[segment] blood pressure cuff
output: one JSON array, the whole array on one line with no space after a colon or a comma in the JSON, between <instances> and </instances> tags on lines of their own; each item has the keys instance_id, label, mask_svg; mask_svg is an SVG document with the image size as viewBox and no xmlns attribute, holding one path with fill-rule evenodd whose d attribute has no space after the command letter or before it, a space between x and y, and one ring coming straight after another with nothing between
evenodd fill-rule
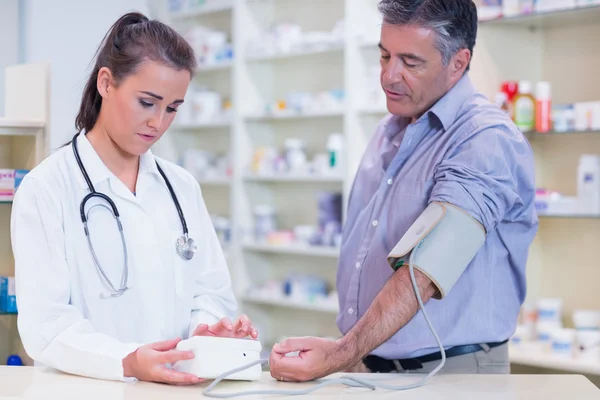
<instances>
[{"instance_id":1,"label":"blood pressure cuff","mask_svg":"<svg viewBox=\"0 0 600 400\"><path fill-rule=\"evenodd\" d=\"M465 211L449 203L432 202L417 219L394 248L388 255L388 261L394 270L408 264L411 251L414 251L413 266L427 276L437 288L437 292L433 297L437 299L442 299L447 295L485 241L486 233L484 228L481 224Z\"/></svg>"}]
</instances>

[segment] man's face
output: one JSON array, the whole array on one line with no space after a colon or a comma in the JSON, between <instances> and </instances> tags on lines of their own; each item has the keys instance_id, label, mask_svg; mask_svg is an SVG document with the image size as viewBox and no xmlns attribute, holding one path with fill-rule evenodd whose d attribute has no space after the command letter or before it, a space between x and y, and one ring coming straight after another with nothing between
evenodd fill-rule
<instances>
[{"instance_id":1,"label":"man's face","mask_svg":"<svg viewBox=\"0 0 600 400\"><path fill-rule=\"evenodd\" d=\"M441 54L435 46L436 34L433 30L415 25L394 25L383 23L380 40L381 58L381 84L387 98L387 107L390 113L403 117L409 117L416 120L449 90L457 80L453 71L455 66L452 61L447 67L443 65Z\"/></svg>"}]
</instances>

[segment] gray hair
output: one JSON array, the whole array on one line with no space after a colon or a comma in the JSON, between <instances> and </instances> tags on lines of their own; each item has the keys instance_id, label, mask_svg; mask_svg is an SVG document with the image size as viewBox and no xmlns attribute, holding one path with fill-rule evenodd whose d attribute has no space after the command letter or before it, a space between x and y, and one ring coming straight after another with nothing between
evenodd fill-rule
<instances>
[{"instance_id":1,"label":"gray hair","mask_svg":"<svg viewBox=\"0 0 600 400\"><path fill-rule=\"evenodd\" d=\"M447 66L452 58L460 49L468 48L472 55L477 33L477 9L472 0L381 0L378 7L383 17L384 22L393 25L419 25L433 30L437 35L436 46L442 57L443 64Z\"/></svg>"}]
</instances>

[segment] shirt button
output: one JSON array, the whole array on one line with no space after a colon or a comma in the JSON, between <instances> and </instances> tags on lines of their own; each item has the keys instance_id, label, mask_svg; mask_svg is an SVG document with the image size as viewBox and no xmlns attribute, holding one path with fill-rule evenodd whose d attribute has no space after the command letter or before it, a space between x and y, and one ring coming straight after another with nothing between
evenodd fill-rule
<instances>
[{"instance_id":1,"label":"shirt button","mask_svg":"<svg viewBox=\"0 0 600 400\"><path fill-rule=\"evenodd\" d=\"M393 181L391 178L389 179L388 179L387 183L388 185L392 185Z\"/></svg>"},{"instance_id":2,"label":"shirt button","mask_svg":"<svg viewBox=\"0 0 600 400\"><path fill-rule=\"evenodd\" d=\"M374 227L378 226L378 222L379 221L375 220L372 222L372 226Z\"/></svg>"},{"instance_id":3,"label":"shirt button","mask_svg":"<svg viewBox=\"0 0 600 400\"><path fill-rule=\"evenodd\" d=\"M348 310L348 314L352 315L354 313L354 309L353 308L349 308Z\"/></svg>"},{"instance_id":4,"label":"shirt button","mask_svg":"<svg viewBox=\"0 0 600 400\"><path fill-rule=\"evenodd\" d=\"M360 269L361 265L360 261L359 263L358 261L355 265L356 270L357 269Z\"/></svg>"}]
</instances>

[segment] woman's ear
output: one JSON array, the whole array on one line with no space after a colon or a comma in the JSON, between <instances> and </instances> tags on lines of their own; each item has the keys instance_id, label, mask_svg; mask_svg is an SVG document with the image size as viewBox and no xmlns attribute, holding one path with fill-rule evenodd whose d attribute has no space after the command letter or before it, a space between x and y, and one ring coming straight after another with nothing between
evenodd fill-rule
<instances>
[{"instance_id":1,"label":"woman's ear","mask_svg":"<svg viewBox=\"0 0 600 400\"><path fill-rule=\"evenodd\" d=\"M113 83L113 77L111 71L106 67L102 67L98 73L97 84L97 88L99 93L104 100L108 96L109 90Z\"/></svg>"}]
</instances>

